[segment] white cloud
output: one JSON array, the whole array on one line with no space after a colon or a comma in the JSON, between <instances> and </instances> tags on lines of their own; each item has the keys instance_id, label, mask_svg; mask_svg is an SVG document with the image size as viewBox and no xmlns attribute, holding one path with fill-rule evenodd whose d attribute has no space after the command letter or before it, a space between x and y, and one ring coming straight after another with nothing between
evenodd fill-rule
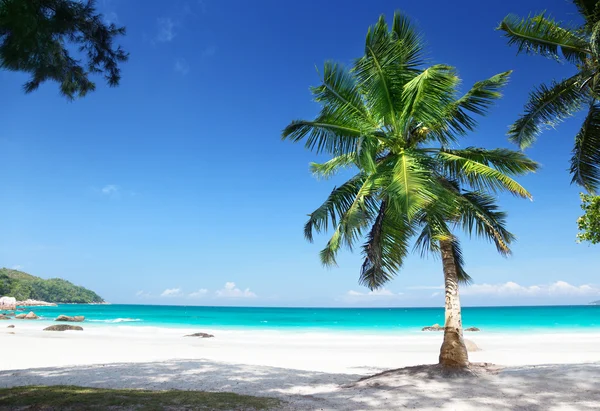
<instances>
[{"instance_id":1,"label":"white cloud","mask_svg":"<svg viewBox=\"0 0 600 411\"><path fill-rule=\"evenodd\" d=\"M249 288L247 288L244 290L237 288L234 282L226 282L222 290L217 290L215 293L217 297L232 298L254 298L258 296L255 293L251 292Z\"/></svg>"},{"instance_id":2,"label":"white cloud","mask_svg":"<svg viewBox=\"0 0 600 411\"><path fill-rule=\"evenodd\" d=\"M157 18L158 29L158 33L156 39L160 42L170 42L174 39L176 35L175 30L176 23L170 18Z\"/></svg>"},{"instance_id":3,"label":"white cloud","mask_svg":"<svg viewBox=\"0 0 600 411\"><path fill-rule=\"evenodd\" d=\"M151 295L150 293L143 290L139 290L135 295L139 298L147 298L151 297Z\"/></svg>"},{"instance_id":4,"label":"white cloud","mask_svg":"<svg viewBox=\"0 0 600 411\"><path fill-rule=\"evenodd\" d=\"M351 290L347 292L347 296L352 297L391 297L400 296L404 294L402 293L398 293L396 294L389 290L384 288L383 288L375 290L367 292L369 293L364 293L352 290Z\"/></svg>"},{"instance_id":5,"label":"white cloud","mask_svg":"<svg viewBox=\"0 0 600 411\"><path fill-rule=\"evenodd\" d=\"M206 289L200 289L196 291L189 294L189 297L194 298L199 298L205 296L208 292L208 290Z\"/></svg>"},{"instance_id":6,"label":"white cloud","mask_svg":"<svg viewBox=\"0 0 600 411\"><path fill-rule=\"evenodd\" d=\"M590 285L582 285L578 286L572 285L564 281L557 281L551 284L545 285L524 286L514 282L509 282L498 284L474 284L464 288L461 292L462 295L497 296L503 297L514 296L545 297L554 296L578 296L595 295L600 294L600 288Z\"/></svg>"},{"instance_id":7,"label":"white cloud","mask_svg":"<svg viewBox=\"0 0 600 411\"><path fill-rule=\"evenodd\" d=\"M173 288L169 289L165 289L161 294L161 297L177 297L182 295L181 289L179 288Z\"/></svg>"},{"instance_id":8,"label":"white cloud","mask_svg":"<svg viewBox=\"0 0 600 411\"><path fill-rule=\"evenodd\" d=\"M182 58L176 60L174 68L175 71L183 75L187 75L190 71L190 67L186 60Z\"/></svg>"},{"instance_id":9,"label":"white cloud","mask_svg":"<svg viewBox=\"0 0 600 411\"><path fill-rule=\"evenodd\" d=\"M120 188L116 185L115 185L110 184L105 186L101 189L101 193L104 195L108 195L108 196L117 194L119 192Z\"/></svg>"},{"instance_id":10,"label":"white cloud","mask_svg":"<svg viewBox=\"0 0 600 411\"><path fill-rule=\"evenodd\" d=\"M20 270L24 268L22 265L17 264L17 265L12 266L12 269L16 270Z\"/></svg>"}]
</instances>

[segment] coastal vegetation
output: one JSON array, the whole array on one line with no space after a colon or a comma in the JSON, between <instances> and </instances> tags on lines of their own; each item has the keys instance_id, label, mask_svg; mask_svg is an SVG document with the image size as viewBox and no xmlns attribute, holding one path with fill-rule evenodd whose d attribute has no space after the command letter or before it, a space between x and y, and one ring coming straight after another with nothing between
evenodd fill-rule
<instances>
[{"instance_id":1,"label":"coastal vegetation","mask_svg":"<svg viewBox=\"0 0 600 411\"><path fill-rule=\"evenodd\" d=\"M557 126L561 121L582 111L587 111L579 132L575 136L571 159L570 170L572 182L584 188L592 195L596 194L600 185L600 3L596 0L572 0L581 17L582 24L576 26L557 21L545 12L524 18L513 15L506 16L498 28L506 34L509 45L516 46L519 53L535 54L544 56L559 63L571 63L575 69L575 74L570 77L534 88L530 94L523 115L509 128L509 138L523 149L532 145L544 130ZM578 221L580 228L586 230L585 224L600 226L600 215L591 213ZM582 196L584 210L592 210L587 206L600 201L589 196ZM588 240L585 234L578 236L579 240Z\"/></svg>"},{"instance_id":2,"label":"coastal vegetation","mask_svg":"<svg viewBox=\"0 0 600 411\"><path fill-rule=\"evenodd\" d=\"M596 244L600 243L600 196L596 196L581 194L582 203L581 207L585 213L578 220L578 227L580 231L577 236L578 242L588 242L592 244Z\"/></svg>"},{"instance_id":3,"label":"coastal vegetation","mask_svg":"<svg viewBox=\"0 0 600 411\"><path fill-rule=\"evenodd\" d=\"M8 296L13 297L20 301L29 299L57 303L80 303L84 304L105 302L102 298L94 292L83 287L77 286L66 280L57 278L49 279L44 279L16 270L4 268L0 268L0 296Z\"/></svg>"},{"instance_id":4,"label":"coastal vegetation","mask_svg":"<svg viewBox=\"0 0 600 411\"><path fill-rule=\"evenodd\" d=\"M23 86L26 93L34 91L43 83L49 80L59 84L61 94L70 100L84 96L89 92L95 90L96 84L90 79L90 75L102 75L109 86L117 86L121 78L120 63L127 61L128 55L121 47L113 45L115 38L125 34L125 27L119 27L112 23L108 23L96 10L96 6L93 0L82 1L64 0L0 0L0 68L28 73L32 76Z\"/></svg>"},{"instance_id":5,"label":"coastal vegetation","mask_svg":"<svg viewBox=\"0 0 600 411\"><path fill-rule=\"evenodd\" d=\"M167 391L127 389L108 389L58 385L56 386L28 386L0 389L0 403L12 409L21 409L30 407L47 410L83 409L88 410L142 410L146 411L170 409L221 410L265 410L277 408L282 405L281 401L274 398L243 395L225 392L211 392L172 390Z\"/></svg>"},{"instance_id":6,"label":"coastal vegetation","mask_svg":"<svg viewBox=\"0 0 600 411\"><path fill-rule=\"evenodd\" d=\"M359 282L373 290L381 287L396 275L412 248L421 253L441 257L445 284L445 327L439 362L445 368L464 368L469 365L467 351L464 344L458 286L471 280L465 269L457 228L491 241L502 255L508 255L514 236L506 228L506 214L500 211L493 194L507 192L521 198L530 198L530 193L512 178L537 170L537 164L520 152L505 149L455 148L460 138L476 128L475 115L484 115L501 95L500 90L508 82L509 72L503 72L477 83L463 95L459 94L459 80L455 68L445 65L423 66L423 47L421 37L405 16L396 12L390 29L383 16L367 32L364 55L349 68L333 62L326 62L322 74L322 84L311 89L315 99L322 107L315 120L294 120L283 131L283 139L295 142L305 141L306 148L332 158L322 164L312 163L311 170L318 178L328 178L343 170L354 170L355 174L339 187L335 187L325 202L310 214L304 230L307 240L313 241L313 234L333 229L333 234L320 254L322 264L334 267L338 253L343 246L350 249L365 238L362 250L364 261L360 270Z\"/></svg>"}]
</instances>

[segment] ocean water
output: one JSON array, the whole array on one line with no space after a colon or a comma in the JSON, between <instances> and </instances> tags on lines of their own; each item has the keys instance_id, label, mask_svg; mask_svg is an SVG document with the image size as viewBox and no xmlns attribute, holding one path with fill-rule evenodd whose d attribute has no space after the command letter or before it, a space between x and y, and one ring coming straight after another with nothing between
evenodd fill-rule
<instances>
[{"instance_id":1,"label":"ocean water","mask_svg":"<svg viewBox=\"0 0 600 411\"><path fill-rule=\"evenodd\" d=\"M420 331L421 327L444 322L443 308L273 308L132 305L60 305L56 307L30 307L44 321L51 321L59 315L85 315L87 325L108 326L122 325L179 328L190 328L203 327L213 329L256 329L314 331L362 331L382 333ZM518 331L600 331L600 306L583 306L488 307L463 307L463 323L465 327L475 326L485 331L495 332Z\"/></svg>"}]
</instances>

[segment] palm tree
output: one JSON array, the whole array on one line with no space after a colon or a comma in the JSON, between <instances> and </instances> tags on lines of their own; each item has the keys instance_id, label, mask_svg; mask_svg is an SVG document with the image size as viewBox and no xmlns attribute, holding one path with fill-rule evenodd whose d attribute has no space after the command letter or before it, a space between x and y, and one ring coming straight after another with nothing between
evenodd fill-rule
<instances>
[{"instance_id":1,"label":"palm tree","mask_svg":"<svg viewBox=\"0 0 600 411\"><path fill-rule=\"evenodd\" d=\"M498 29L504 31L510 45L516 45L519 53L539 54L561 62L565 61L574 65L578 71L575 75L549 85L542 84L531 92L523 114L510 128L509 137L523 149L530 146L544 129L555 126L564 119L586 108L588 112L580 130L575 137L570 170L573 182L593 193L597 190L600 182L600 2L596 0L572 0L582 17L583 24L577 27L563 24L543 13L523 18L510 14L501 23Z\"/></svg>"},{"instance_id":2,"label":"palm tree","mask_svg":"<svg viewBox=\"0 0 600 411\"><path fill-rule=\"evenodd\" d=\"M453 149L452 144L474 128L476 123L471 114L483 115L500 95L499 90L507 82L509 71L477 83L464 95L458 96L459 80L453 68L445 65L422 68L423 42L406 17L397 12L390 30L383 16L367 33L364 56L355 61L351 70L332 62L325 63L322 85L311 89L315 99L323 107L315 120L295 120L284 129L282 138L296 142L304 140L308 149L333 156L323 164L310 164L316 176L327 178L344 168L355 168L356 174L331 192L326 201L310 215L304 231L307 239L313 241L313 232L324 232L331 226L334 233L321 253L323 265L336 265L336 256L343 245L351 248L364 238L362 249L364 258L358 282L372 289L379 288L394 277L409 253L412 239L416 239L414 249L441 256L445 282L445 332L439 360L444 367L462 368L468 366L468 355L463 341L458 283L471 280L464 270L460 243L454 232L459 227L493 242L501 254L508 255L514 237L505 227L505 214L499 210L491 193L506 191L520 197L530 198L530 194L511 177L536 170L537 165L519 152L503 149L488 150L477 148Z\"/></svg>"}]
</instances>

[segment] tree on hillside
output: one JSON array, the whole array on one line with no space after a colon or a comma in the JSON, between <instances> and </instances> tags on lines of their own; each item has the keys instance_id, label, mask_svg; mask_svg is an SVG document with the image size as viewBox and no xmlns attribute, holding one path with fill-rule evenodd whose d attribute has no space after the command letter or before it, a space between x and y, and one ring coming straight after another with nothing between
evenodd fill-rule
<instances>
[{"instance_id":1,"label":"tree on hillside","mask_svg":"<svg viewBox=\"0 0 600 411\"><path fill-rule=\"evenodd\" d=\"M458 93L459 80L453 67L442 65L423 67L421 37L402 14L396 13L390 30L383 16L367 33L364 56L356 60L350 70L330 61L325 64L322 84L311 89L315 99L322 107L315 120L295 120L284 129L283 138L294 142L305 141L307 148L319 154L326 153L332 157L328 162L310 165L314 174L325 179L346 168L356 170L356 174L331 192L326 201L310 215L304 231L307 239L313 241L313 232L334 231L321 254L323 265L336 265L336 256L343 245L351 249L358 241L364 241L362 248L364 258L358 282L372 289L379 288L395 276L410 252L412 239L416 250L441 257L445 283L445 332L438 362L444 367L463 369L469 365L467 351L463 342L459 284L471 280L465 271L461 247L456 232L458 228L490 240L502 255L508 255L514 237L505 227L505 214L498 209L493 193L505 191L528 199L531 195L511 177L536 170L537 165L519 152L503 149L453 148L458 139L474 129L477 123L471 114L483 115L500 95L499 91L507 81L509 73L502 73L477 83L461 97Z\"/></svg>"},{"instance_id":2,"label":"tree on hillside","mask_svg":"<svg viewBox=\"0 0 600 411\"><path fill-rule=\"evenodd\" d=\"M570 167L572 182L585 188L592 195L598 191L600 183L600 0L572 0L580 15L583 23L577 26L559 22L545 13L538 14L524 18L513 15L506 16L498 28L506 34L509 45L517 46L518 53L539 54L561 63L568 62L576 68L576 73L571 77L547 84L542 84L531 91L522 116L510 127L509 138L523 149L529 147L545 129L552 128L565 119L581 111L587 110L586 118L575 138Z\"/></svg>"},{"instance_id":3,"label":"tree on hillside","mask_svg":"<svg viewBox=\"0 0 600 411\"><path fill-rule=\"evenodd\" d=\"M95 90L95 83L89 79L91 75L98 74L103 75L109 86L117 86L121 78L119 63L125 62L129 56L120 46L114 47L113 42L116 37L125 34L125 28L106 23L96 9L94 1L58 0L0 0L0 68L29 73L32 77L23 85L26 93L34 91L44 82L50 80L59 83L61 94L71 100L75 98L84 96L89 92Z\"/></svg>"}]
</instances>

